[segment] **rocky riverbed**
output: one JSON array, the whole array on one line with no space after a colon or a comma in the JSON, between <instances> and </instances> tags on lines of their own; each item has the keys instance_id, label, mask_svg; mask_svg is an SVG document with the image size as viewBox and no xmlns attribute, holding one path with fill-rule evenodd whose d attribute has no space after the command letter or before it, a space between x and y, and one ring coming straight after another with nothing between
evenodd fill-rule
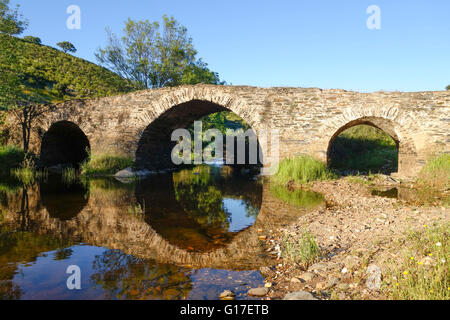
<instances>
[{"instance_id":1,"label":"rocky riverbed","mask_svg":"<svg viewBox=\"0 0 450 320\"><path fill-rule=\"evenodd\" d=\"M327 201L327 207L313 210L302 216L293 224L277 230L261 230L268 251L278 256L277 265L260 268L266 279L266 286L271 287L264 299L383 299L387 298L380 289L385 272L385 266L388 260L402 255L402 248L398 246L398 240L404 238L408 231L421 229L450 222L450 209L438 201L432 200L428 206L413 204L409 201L372 195L373 185L363 181L356 182L347 177L336 181L315 183L308 187L314 191L323 193ZM281 251L283 238L287 234L299 238L305 229L313 234L321 253L320 260L306 268L283 258ZM375 183L390 187L400 186L398 182L387 177L380 177Z\"/></svg>"}]
</instances>

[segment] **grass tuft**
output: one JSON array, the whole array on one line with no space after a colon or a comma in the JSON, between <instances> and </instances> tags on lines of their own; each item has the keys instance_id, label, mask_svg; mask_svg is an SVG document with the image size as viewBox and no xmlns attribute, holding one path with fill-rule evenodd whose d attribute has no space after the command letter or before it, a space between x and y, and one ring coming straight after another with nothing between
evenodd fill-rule
<instances>
[{"instance_id":1,"label":"grass tuft","mask_svg":"<svg viewBox=\"0 0 450 320\"><path fill-rule=\"evenodd\" d=\"M426 165L419 174L419 178L418 183L427 186L441 190L450 188L450 153L445 153L447 154L442 154L428 161Z\"/></svg>"},{"instance_id":2,"label":"grass tuft","mask_svg":"<svg viewBox=\"0 0 450 320\"><path fill-rule=\"evenodd\" d=\"M119 171L134 166L134 162L133 158L114 155L103 154L101 155L95 155L81 165L81 171L83 175L93 176L108 175L113 175Z\"/></svg>"},{"instance_id":3,"label":"grass tuft","mask_svg":"<svg viewBox=\"0 0 450 320\"><path fill-rule=\"evenodd\" d=\"M337 178L337 175L327 167L324 163L309 156L302 155L291 159L285 159L280 162L278 173L271 177L273 182L286 185L290 182L294 182L302 184L319 180L328 180Z\"/></svg>"},{"instance_id":4,"label":"grass tuft","mask_svg":"<svg viewBox=\"0 0 450 320\"><path fill-rule=\"evenodd\" d=\"M300 265L304 268L306 268L311 265L317 261L320 255L319 248L312 234L305 230L302 234L300 238L288 233L284 235L281 246L281 254L283 258L291 261Z\"/></svg>"}]
</instances>

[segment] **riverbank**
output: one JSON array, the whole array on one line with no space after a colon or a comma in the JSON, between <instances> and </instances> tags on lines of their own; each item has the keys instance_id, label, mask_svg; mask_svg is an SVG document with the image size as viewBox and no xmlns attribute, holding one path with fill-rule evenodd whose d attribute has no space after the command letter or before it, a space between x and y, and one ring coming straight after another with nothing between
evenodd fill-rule
<instances>
[{"instance_id":1,"label":"riverbank","mask_svg":"<svg viewBox=\"0 0 450 320\"><path fill-rule=\"evenodd\" d=\"M443 204L417 205L400 199L380 197L372 195L372 186L368 183L364 183L364 177L359 181L349 177L333 181L316 182L310 185L311 190L323 193L327 201L327 207L313 210L302 216L293 224L277 230L262 230L267 237L265 244L268 251L279 253L278 265L262 270L271 288L267 299L283 299L286 294L299 291L305 291L313 294L317 299L388 299L398 297L392 293L403 284L393 267L401 268L406 255L419 266L448 270L448 256L438 261L432 254L431 249L418 248L415 255L411 254L413 245L411 235L414 230L417 235L426 234L427 230L440 227L446 233L450 224L450 209ZM293 262L282 252L286 244L286 234L295 239L300 239L305 231L312 235L319 248L320 256L312 265L305 267ZM396 182L384 176L383 184L393 187L398 186ZM407 277L409 272L405 264L405 274L401 277ZM448 296L448 283L445 292L440 293ZM437 298L430 293L431 297Z\"/></svg>"}]
</instances>

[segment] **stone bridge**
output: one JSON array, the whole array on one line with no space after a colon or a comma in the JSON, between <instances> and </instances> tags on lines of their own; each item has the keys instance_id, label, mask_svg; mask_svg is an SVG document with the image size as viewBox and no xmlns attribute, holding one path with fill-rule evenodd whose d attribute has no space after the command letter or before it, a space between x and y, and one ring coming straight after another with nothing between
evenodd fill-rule
<instances>
[{"instance_id":1,"label":"stone bridge","mask_svg":"<svg viewBox=\"0 0 450 320\"><path fill-rule=\"evenodd\" d=\"M174 129L188 127L196 120L208 114L226 110L234 112L248 123L257 135L264 130L278 129L280 133L280 159L300 154L308 154L327 163L329 147L334 138L347 128L361 124L368 124L383 130L395 140L399 149L399 176L414 177L428 159L437 152L449 152L450 92L417 92L413 93L393 92L360 93L341 90L323 90L315 88L261 88L242 86L227 86L197 85L139 91L123 95L89 100L74 100L57 105L37 119L32 131L31 151L41 155L41 161L46 165L60 163L69 156L77 161L85 157L86 147L90 147L92 154L109 152L132 156L136 159L137 166L150 169L161 169L171 166L170 154L172 149L171 134ZM19 143L21 139L20 128L10 116L12 142Z\"/></svg>"}]
</instances>

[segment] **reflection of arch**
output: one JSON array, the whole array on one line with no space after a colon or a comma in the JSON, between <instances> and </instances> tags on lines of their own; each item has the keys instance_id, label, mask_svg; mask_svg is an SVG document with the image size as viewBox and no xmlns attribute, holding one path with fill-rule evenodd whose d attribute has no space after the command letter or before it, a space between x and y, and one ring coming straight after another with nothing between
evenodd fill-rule
<instances>
[{"instance_id":1,"label":"reflection of arch","mask_svg":"<svg viewBox=\"0 0 450 320\"><path fill-rule=\"evenodd\" d=\"M50 217L65 221L73 219L84 209L88 202L88 193L86 188L79 182L70 184L66 184L62 182L60 177L50 176L48 181L40 183L40 195L41 203L47 210L50 216Z\"/></svg>"},{"instance_id":2,"label":"reflection of arch","mask_svg":"<svg viewBox=\"0 0 450 320\"><path fill-rule=\"evenodd\" d=\"M399 162L398 169L399 167L399 172L403 172L408 171L408 167L412 166L416 159L416 149L414 143L410 137L402 131L401 127L394 121L386 118L378 117L362 117L348 122L335 131L328 142L327 155L327 162L330 163L330 158L331 148L334 141L342 132L354 126L361 125L368 125L380 129L390 136L395 142L398 148Z\"/></svg>"},{"instance_id":3,"label":"reflection of arch","mask_svg":"<svg viewBox=\"0 0 450 320\"><path fill-rule=\"evenodd\" d=\"M42 141L40 159L42 165L47 167L60 164L78 167L83 161L87 159L90 147L89 140L80 128L72 122L66 121L61 121L53 124L43 136Z\"/></svg>"},{"instance_id":4,"label":"reflection of arch","mask_svg":"<svg viewBox=\"0 0 450 320\"><path fill-rule=\"evenodd\" d=\"M200 183L200 189L195 188L196 184L191 181L187 181L184 186L184 180L179 177L175 179L171 174L157 175L141 181L136 185L135 196L140 205L145 211L145 220L149 225L159 236L172 245L181 249L188 249L202 252L215 250L225 245L220 241L230 242L239 232L228 232L228 224L221 225L219 220L219 224L203 221L202 217L211 217L208 212L185 205L191 202L195 204L204 192L209 192L212 188L221 195L219 199L220 205L225 198L241 199L250 207L256 206L255 209L260 210L262 201L262 185L258 184L253 181L242 178L232 186L219 174L210 174L211 181ZM198 178L192 171L186 170L188 180L189 177ZM208 204L210 204L211 197L207 197ZM211 168L219 171L219 168Z\"/></svg>"},{"instance_id":5,"label":"reflection of arch","mask_svg":"<svg viewBox=\"0 0 450 320\"><path fill-rule=\"evenodd\" d=\"M150 124L145 128L138 143L136 153L136 165L141 168L156 169L164 169L174 167L171 160L171 152L176 143L171 141L172 132L177 129L184 129L190 126L194 121L211 114L225 111L229 111L234 113L240 117L251 126L256 131L252 124L254 124L252 117L248 112L250 110L243 110L241 104L231 97L225 96L219 97L202 97L202 92L196 92L191 99L184 97L180 99L175 91L173 99L168 98L155 104L164 106L158 109L157 114L149 117Z\"/></svg>"}]
</instances>

